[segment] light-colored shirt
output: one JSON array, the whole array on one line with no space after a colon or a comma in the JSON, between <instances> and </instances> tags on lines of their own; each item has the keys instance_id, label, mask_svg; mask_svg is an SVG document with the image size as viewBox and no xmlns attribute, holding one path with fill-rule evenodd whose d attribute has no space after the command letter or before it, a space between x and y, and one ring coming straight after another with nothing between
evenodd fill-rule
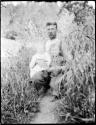
<instances>
[{"instance_id":1,"label":"light-colored shirt","mask_svg":"<svg viewBox=\"0 0 96 125\"><path fill-rule=\"evenodd\" d=\"M62 41L57 38L53 40L48 40L45 46L46 51L50 54L52 59L55 57L57 58L59 57L56 57L60 55L68 61L70 61L72 58L72 56L68 48L68 44L67 46L66 42ZM61 57L60 56L60 58L61 58Z\"/></svg>"},{"instance_id":2,"label":"light-colored shirt","mask_svg":"<svg viewBox=\"0 0 96 125\"><path fill-rule=\"evenodd\" d=\"M64 59L62 54L62 50L61 45L62 45L60 40L56 38L57 39L52 40L48 40L45 46L46 51L50 54L51 58L51 66L56 66L54 65L59 66L60 66Z\"/></svg>"},{"instance_id":3,"label":"light-colored shirt","mask_svg":"<svg viewBox=\"0 0 96 125\"><path fill-rule=\"evenodd\" d=\"M46 51L52 55L58 55L59 54L61 50L60 51L61 44L60 40L56 39L52 40L48 40L45 46Z\"/></svg>"}]
</instances>

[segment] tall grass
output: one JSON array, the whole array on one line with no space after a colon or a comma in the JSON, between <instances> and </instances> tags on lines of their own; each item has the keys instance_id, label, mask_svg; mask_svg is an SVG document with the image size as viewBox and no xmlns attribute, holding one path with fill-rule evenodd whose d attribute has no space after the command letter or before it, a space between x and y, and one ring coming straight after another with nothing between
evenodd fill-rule
<instances>
[{"instance_id":1,"label":"tall grass","mask_svg":"<svg viewBox=\"0 0 96 125\"><path fill-rule=\"evenodd\" d=\"M38 93L35 89L34 86L29 84L30 77L29 76L29 63L32 56L33 53L34 55L34 51L31 50L31 54L27 48L23 47L18 53L18 55L19 56L10 58L10 64L8 68L1 67L2 72L1 81L1 113L1 123L5 124L24 123L30 123L30 119L34 118L35 114L38 110Z\"/></svg>"},{"instance_id":2,"label":"tall grass","mask_svg":"<svg viewBox=\"0 0 96 125\"><path fill-rule=\"evenodd\" d=\"M86 122L95 122L95 37L94 39L95 33L94 34L95 29L94 27L95 25L94 14L87 10L87 12L86 10L87 16L85 15L78 15L81 16L83 16L83 19L85 19L85 22L82 22L82 18L78 21L81 21L77 27L77 31L75 31L69 34L64 41L65 42L67 43L71 54L72 54L73 58L70 62L71 65L67 66L67 70L62 72L61 78L56 82L59 83L59 87L58 88L60 99L56 108L56 112L55 113L57 114L58 122L63 123L69 123ZM87 9L83 10L84 11ZM92 23L89 22L91 21Z\"/></svg>"}]
</instances>

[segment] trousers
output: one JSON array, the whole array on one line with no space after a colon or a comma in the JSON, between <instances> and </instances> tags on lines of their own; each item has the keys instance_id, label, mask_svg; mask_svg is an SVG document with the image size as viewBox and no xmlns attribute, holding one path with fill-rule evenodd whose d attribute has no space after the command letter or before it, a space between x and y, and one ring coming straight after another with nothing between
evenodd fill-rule
<instances>
[{"instance_id":1,"label":"trousers","mask_svg":"<svg viewBox=\"0 0 96 125\"><path fill-rule=\"evenodd\" d=\"M34 84L35 89L39 92L41 91L41 93L45 93L50 87L49 83L50 85L50 78L51 80L49 73L45 70L43 71L37 72L30 80L29 82L33 82L31 83Z\"/></svg>"},{"instance_id":2,"label":"trousers","mask_svg":"<svg viewBox=\"0 0 96 125\"><path fill-rule=\"evenodd\" d=\"M51 72L51 73L46 70L42 71L41 71L37 73L32 77L30 81L34 84L35 89L39 92L41 91L41 93L46 93L46 92L50 87L52 91L52 95L56 95L57 97L58 93L58 83L55 81L58 80L59 76L58 74L59 72L54 71L56 72Z\"/></svg>"}]
</instances>

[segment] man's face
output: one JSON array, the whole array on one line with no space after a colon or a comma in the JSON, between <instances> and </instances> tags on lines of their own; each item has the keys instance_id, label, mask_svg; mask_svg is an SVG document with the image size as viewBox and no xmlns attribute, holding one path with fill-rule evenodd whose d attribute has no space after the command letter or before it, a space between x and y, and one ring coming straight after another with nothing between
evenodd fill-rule
<instances>
[{"instance_id":1,"label":"man's face","mask_svg":"<svg viewBox=\"0 0 96 125\"><path fill-rule=\"evenodd\" d=\"M48 35L51 40L56 38L56 34L57 30L56 25L52 24L47 26L47 31Z\"/></svg>"}]
</instances>

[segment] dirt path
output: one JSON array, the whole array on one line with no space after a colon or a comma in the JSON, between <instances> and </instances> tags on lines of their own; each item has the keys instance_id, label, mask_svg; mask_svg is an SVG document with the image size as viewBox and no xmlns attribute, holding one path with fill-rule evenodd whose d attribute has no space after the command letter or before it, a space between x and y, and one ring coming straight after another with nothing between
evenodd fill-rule
<instances>
[{"instance_id":1,"label":"dirt path","mask_svg":"<svg viewBox=\"0 0 96 125\"><path fill-rule=\"evenodd\" d=\"M40 103L40 111L37 115L34 121L30 123L36 123L34 124L38 123L36 124L41 123L56 123L57 121L54 114L54 110L56 103L57 102L53 101L52 102L53 98L52 96L47 96L43 97Z\"/></svg>"}]
</instances>

